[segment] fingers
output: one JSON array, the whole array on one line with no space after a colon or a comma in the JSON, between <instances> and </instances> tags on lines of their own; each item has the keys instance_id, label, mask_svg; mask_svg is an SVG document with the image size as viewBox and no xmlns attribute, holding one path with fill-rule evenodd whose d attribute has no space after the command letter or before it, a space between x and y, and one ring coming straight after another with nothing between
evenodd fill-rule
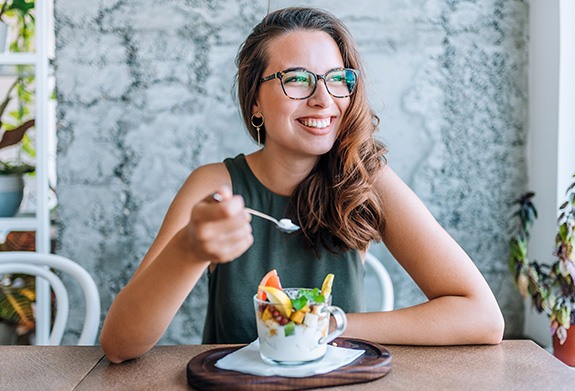
<instances>
[{"instance_id":1,"label":"fingers","mask_svg":"<svg viewBox=\"0 0 575 391\"><path fill-rule=\"evenodd\" d=\"M188 227L189 238L192 244L191 248L199 259L214 262L228 262L238 257L250 247L253 243L252 229L250 224L251 216L245 210L243 198L238 195L233 195L230 187L224 186L200 202L193 208L190 223Z\"/></svg>"},{"instance_id":2,"label":"fingers","mask_svg":"<svg viewBox=\"0 0 575 391\"><path fill-rule=\"evenodd\" d=\"M232 190L228 187L230 186L222 186L214 192L210 197L214 200L218 202L221 202L230 199L233 195Z\"/></svg>"},{"instance_id":3,"label":"fingers","mask_svg":"<svg viewBox=\"0 0 575 391\"><path fill-rule=\"evenodd\" d=\"M252 233L251 225L247 224L233 230L222 232L218 235L207 240L199 240L198 243L203 252L204 252L210 261L218 263L228 262L237 258L247 250L253 243L254 239Z\"/></svg>"},{"instance_id":4,"label":"fingers","mask_svg":"<svg viewBox=\"0 0 575 391\"><path fill-rule=\"evenodd\" d=\"M223 186L196 205L194 209L196 218L203 221L214 221L233 217L239 214L249 215L245 210L245 205L242 197L238 195L233 195L230 188L227 186Z\"/></svg>"}]
</instances>

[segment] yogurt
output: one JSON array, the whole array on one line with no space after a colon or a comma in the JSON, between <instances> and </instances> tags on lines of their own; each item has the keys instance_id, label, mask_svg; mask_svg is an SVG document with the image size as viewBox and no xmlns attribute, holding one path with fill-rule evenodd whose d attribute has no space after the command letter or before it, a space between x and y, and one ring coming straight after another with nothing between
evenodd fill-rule
<instances>
[{"instance_id":1,"label":"yogurt","mask_svg":"<svg viewBox=\"0 0 575 391\"><path fill-rule=\"evenodd\" d=\"M258 295L254 295L254 303L261 359L268 364L297 365L308 363L321 359L325 355L327 348L327 343L339 336L345 329L346 323L345 314L339 307L331 306L331 296L326 301L323 295L319 296L323 302L310 301L314 295L306 295L310 289L287 288L281 291L269 291L282 299L276 298L270 301L258 300ZM338 329L329 335L329 319L333 313Z\"/></svg>"},{"instance_id":2,"label":"yogurt","mask_svg":"<svg viewBox=\"0 0 575 391\"><path fill-rule=\"evenodd\" d=\"M326 337L328 333L329 323L329 314L325 313L321 315L310 314L305 316L311 319L316 318L315 322L311 321L306 324L293 324L289 326L279 324L274 320L263 321L260 312L256 317L258 333L260 345L260 352L264 361L271 360L281 364L299 364L320 359L325 355L327 347L327 343L320 343L321 337Z\"/></svg>"}]
</instances>

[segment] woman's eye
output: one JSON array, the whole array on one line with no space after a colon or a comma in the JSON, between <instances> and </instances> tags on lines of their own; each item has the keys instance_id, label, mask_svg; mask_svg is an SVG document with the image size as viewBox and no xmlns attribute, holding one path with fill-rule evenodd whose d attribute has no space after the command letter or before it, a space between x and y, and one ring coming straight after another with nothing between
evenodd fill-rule
<instances>
[{"instance_id":1,"label":"woman's eye","mask_svg":"<svg viewBox=\"0 0 575 391\"><path fill-rule=\"evenodd\" d=\"M310 83L309 77L305 75L286 75L284 78L284 84L294 84L309 85Z\"/></svg>"},{"instance_id":2,"label":"woman's eye","mask_svg":"<svg viewBox=\"0 0 575 391\"><path fill-rule=\"evenodd\" d=\"M345 79L344 75L340 74L332 74L327 77L327 82L331 83L332 84L342 84L345 80Z\"/></svg>"}]
</instances>

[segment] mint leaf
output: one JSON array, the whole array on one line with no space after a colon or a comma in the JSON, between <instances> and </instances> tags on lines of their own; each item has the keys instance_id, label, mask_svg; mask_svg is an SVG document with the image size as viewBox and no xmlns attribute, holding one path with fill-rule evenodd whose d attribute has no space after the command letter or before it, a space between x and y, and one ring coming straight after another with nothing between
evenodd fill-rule
<instances>
[{"instance_id":1,"label":"mint leaf","mask_svg":"<svg viewBox=\"0 0 575 391\"><path fill-rule=\"evenodd\" d=\"M315 293L316 288L312 289L307 289L300 292L307 300L312 301L313 301L314 296L318 293Z\"/></svg>"},{"instance_id":2,"label":"mint leaf","mask_svg":"<svg viewBox=\"0 0 575 391\"><path fill-rule=\"evenodd\" d=\"M301 309L307 304L308 300L306 297L298 295L299 296L295 299L292 300L291 299L293 308L297 311Z\"/></svg>"},{"instance_id":3,"label":"mint leaf","mask_svg":"<svg viewBox=\"0 0 575 391\"><path fill-rule=\"evenodd\" d=\"M300 290L296 299L296 300L305 297L306 300L310 302L320 303L324 303L325 302L325 298L320 292L319 288L312 288L314 289L310 289Z\"/></svg>"}]
</instances>

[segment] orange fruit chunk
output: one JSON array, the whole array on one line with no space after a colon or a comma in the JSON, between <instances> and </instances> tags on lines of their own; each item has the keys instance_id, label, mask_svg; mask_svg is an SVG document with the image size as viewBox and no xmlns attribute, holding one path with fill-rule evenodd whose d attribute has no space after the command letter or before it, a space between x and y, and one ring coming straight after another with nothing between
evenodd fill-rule
<instances>
[{"instance_id":1,"label":"orange fruit chunk","mask_svg":"<svg viewBox=\"0 0 575 391\"><path fill-rule=\"evenodd\" d=\"M279 277L277 273L276 269L273 269L264 276L259 284L258 289L257 298L260 300L266 300L267 298L266 292L260 288L264 286L271 287L281 290L282 288Z\"/></svg>"}]
</instances>

